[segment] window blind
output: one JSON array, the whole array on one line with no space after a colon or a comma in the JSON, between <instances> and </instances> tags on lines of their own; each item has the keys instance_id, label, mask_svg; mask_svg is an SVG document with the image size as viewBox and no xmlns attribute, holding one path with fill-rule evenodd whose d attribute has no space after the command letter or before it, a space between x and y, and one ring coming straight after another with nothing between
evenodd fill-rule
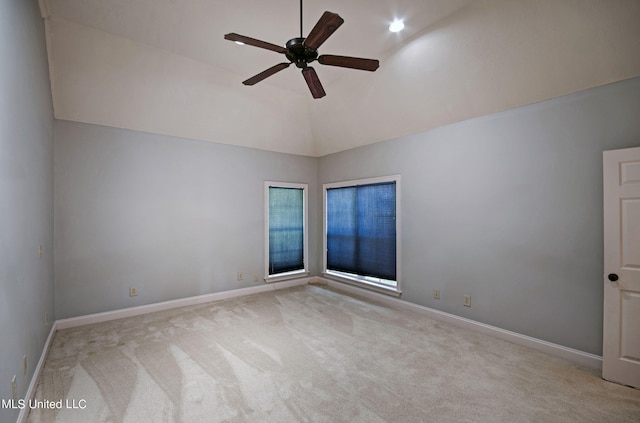
<instances>
[{"instance_id":1,"label":"window blind","mask_svg":"<svg viewBox=\"0 0 640 423\"><path fill-rule=\"evenodd\" d=\"M304 269L304 191L300 188L269 187L269 231L269 275Z\"/></svg>"},{"instance_id":2,"label":"window blind","mask_svg":"<svg viewBox=\"0 0 640 423\"><path fill-rule=\"evenodd\" d=\"M327 269L364 276L375 277L390 280L396 280L396 182L333 188L326 190L326 209Z\"/></svg>"}]
</instances>

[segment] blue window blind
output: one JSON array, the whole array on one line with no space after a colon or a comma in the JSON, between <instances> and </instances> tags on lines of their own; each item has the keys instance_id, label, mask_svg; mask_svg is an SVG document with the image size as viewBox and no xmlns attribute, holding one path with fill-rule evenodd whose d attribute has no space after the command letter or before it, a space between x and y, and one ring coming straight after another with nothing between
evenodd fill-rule
<instances>
[{"instance_id":1,"label":"blue window blind","mask_svg":"<svg viewBox=\"0 0 640 423\"><path fill-rule=\"evenodd\" d=\"M332 188L326 190L326 211L327 227L326 231L327 247L327 269L363 276L369 276L396 281L396 182L377 184Z\"/></svg>"},{"instance_id":2,"label":"blue window blind","mask_svg":"<svg viewBox=\"0 0 640 423\"><path fill-rule=\"evenodd\" d=\"M269 187L269 204L268 208L269 234L269 275L304 269L304 191L300 188Z\"/></svg>"}]
</instances>

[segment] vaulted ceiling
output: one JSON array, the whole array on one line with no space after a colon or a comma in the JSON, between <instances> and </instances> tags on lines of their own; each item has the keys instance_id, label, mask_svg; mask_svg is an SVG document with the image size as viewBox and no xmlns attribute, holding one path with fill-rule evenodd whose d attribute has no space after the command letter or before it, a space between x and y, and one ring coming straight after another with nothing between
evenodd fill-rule
<instances>
[{"instance_id":1,"label":"vaulted ceiling","mask_svg":"<svg viewBox=\"0 0 640 423\"><path fill-rule=\"evenodd\" d=\"M291 67L249 88L240 82L283 60L278 53L225 41L223 35L231 31L280 45L300 34L298 0L39 0L45 21L55 117L61 119L99 124L147 132L312 156L320 156L508 109L640 75L640 0L307 0L303 3L305 36L326 9L339 14L346 22L320 47L320 53L375 58L381 61L376 73L314 65L328 95L314 101L298 69ZM386 28L395 17L405 19L406 29L392 34Z\"/></svg>"}]
</instances>

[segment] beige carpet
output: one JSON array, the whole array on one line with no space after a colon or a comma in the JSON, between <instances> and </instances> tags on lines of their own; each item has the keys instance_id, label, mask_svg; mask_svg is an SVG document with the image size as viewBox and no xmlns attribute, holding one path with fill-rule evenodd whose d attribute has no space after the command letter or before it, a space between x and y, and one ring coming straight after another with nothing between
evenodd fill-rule
<instances>
[{"instance_id":1,"label":"beige carpet","mask_svg":"<svg viewBox=\"0 0 640 423\"><path fill-rule=\"evenodd\" d=\"M37 385L36 400L63 401L62 409L31 409L29 422L369 422L640 422L640 391L602 381L598 373L532 350L403 311L399 311L321 287L304 286L60 331L57 333Z\"/></svg>"}]
</instances>

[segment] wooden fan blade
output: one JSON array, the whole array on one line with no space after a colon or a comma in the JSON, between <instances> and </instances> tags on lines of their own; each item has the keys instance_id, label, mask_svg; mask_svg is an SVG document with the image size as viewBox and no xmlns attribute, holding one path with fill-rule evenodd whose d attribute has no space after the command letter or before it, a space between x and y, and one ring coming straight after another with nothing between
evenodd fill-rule
<instances>
[{"instance_id":1,"label":"wooden fan blade","mask_svg":"<svg viewBox=\"0 0 640 423\"><path fill-rule=\"evenodd\" d=\"M314 99L320 98L325 96L326 94L318 77L313 67L307 67L302 69L302 73Z\"/></svg>"},{"instance_id":2,"label":"wooden fan blade","mask_svg":"<svg viewBox=\"0 0 640 423\"><path fill-rule=\"evenodd\" d=\"M278 72L287 68L291 63L280 63L242 82L244 85L248 85L250 86L255 84L269 77Z\"/></svg>"},{"instance_id":3,"label":"wooden fan blade","mask_svg":"<svg viewBox=\"0 0 640 423\"><path fill-rule=\"evenodd\" d=\"M326 39L342 25L344 21L339 15L328 11L325 11L307 37L304 42L305 46L315 50L326 41Z\"/></svg>"},{"instance_id":4,"label":"wooden fan blade","mask_svg":"<svg viewBox=\"0 0 640 423\"><path fill-rule=\"evenodd\" d=\"M245 44L257 47L274 51L282 54L286 53L286 49L284 47L280 46L270 43L245 36L234 33L229 33L224 36L224 39Z\"/></svg>"},{"instance_id":5,"label":"wooden fan blade","mask_svg":"<svg viewBox=\"0 0 640 423\"><path fill-rule=\"evenodd\" d=\"M317 58L319 64L342 67L361 70L372 71L372 72L378 69L379 65L379 60L343 56L329 55L322 55Z\"/></svg>"}]
</instances>

